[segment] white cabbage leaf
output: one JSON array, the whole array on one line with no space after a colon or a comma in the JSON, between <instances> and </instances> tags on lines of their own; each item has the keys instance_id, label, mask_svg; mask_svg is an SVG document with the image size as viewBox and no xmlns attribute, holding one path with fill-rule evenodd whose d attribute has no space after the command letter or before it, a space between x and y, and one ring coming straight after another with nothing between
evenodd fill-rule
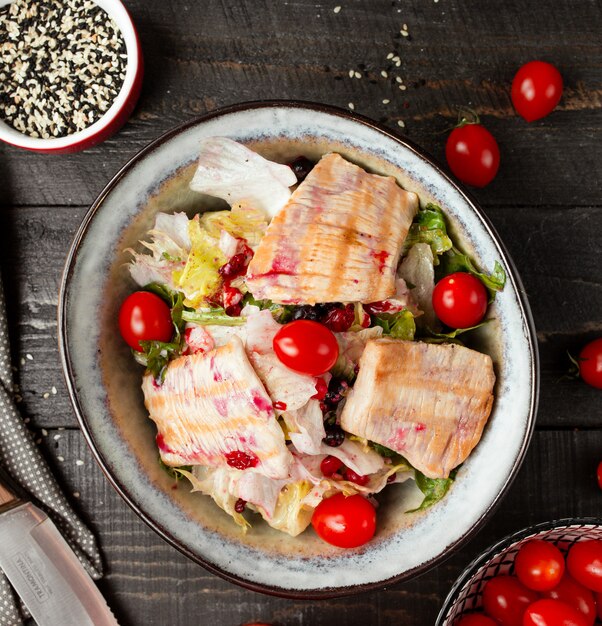
<instances>
[{"instance_id":1,"label":"white cabbage leaf","mask_svg":"<svg viewBox=\"0 0 602 626\"><path fill-rule=\"evenodd\" d=\"M432 304L432 295L434 287L434 259L431 246L425 243L416 243L410 249L398 268L398 276L408 283L413 286L410 291L411 295L424 315L417 320L417 324L424 324L434 330L438 323Z\"/></svg>"},{"instance_id":2,"label":"white cabbage leaf","mask_svg":"<svg viewBox=\"0 0 602 626\"><path fill-rule=\"evenodd\" d=\"M240 143L224 137L210 137L202 140L200 146L199 164L190 185L192 190L225 199L230 205L239 204L259 209L270 219L284 206L290 197L291 193L289 188L297 183L296 176L290 167L269 161Z\"/></svg>"},{"instance_id":3,"label":"white cabbage leaf","mask_svg":"<svg viewBox=\"0 0 602 626\"><path fill-rule=\"evenodd\" d=\"M309 400L303 407L296 410L286 410L281 413L289 432L289 437L297 450L302 453L310 455L316 455L321 453L322 440L326 435L324 427L322 411L318 400Z\"/></svg>"},{"instance_id":4,"label":"white cabbage leaf","mask_svg":"<svg viewBox=\"0 0 602 626\"><path fill-rule=\"evenodd\" d=\"M139 286L144 286L154 282L164 284L173 290L177 288L174 277L174 272L180 271L186 263L191 244L188 234L188 218L185 213L177 213L173 214L159 213L156 217L154 226L147 234L149 241L141 241L142 245L151 253L139 253L130 248L126 250L133 258L129 265L129 270L132 277Z\"/></svg>"}]
</instances>

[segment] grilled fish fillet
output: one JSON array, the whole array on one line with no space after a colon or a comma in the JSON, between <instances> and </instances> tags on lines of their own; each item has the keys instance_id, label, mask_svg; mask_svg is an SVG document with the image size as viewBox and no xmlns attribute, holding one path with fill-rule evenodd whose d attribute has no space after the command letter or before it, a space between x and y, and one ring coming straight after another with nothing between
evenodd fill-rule
<instances>
[{"instance_id":1,"label":"grilled fish fillet","mask_svg":"<svg viewBox=\"0 0 602 626\"><path fill-rule=\"evenodd\" d=\"M369 341L359 363L359 375L342 411L341 425L344 430L392 449L402 455L417 469L430 478L447 478L451 470L464 461L479 441L492 407L495 378L491 357L455 344L431 344L382 338Z\"/></svg>"},{"instance_id":2,"label":"grilled fish fillet","mask_svg":"<svg viewBox=\"0 0 602 626\"><path fill-rule=\"evenodd\" d=\"M269 299L277 303L312 304L319 302L372 302L385 299L395 293L395 273L402 246L418 206L418 195L400 189L393 178L370 174L336 154L332 153L323 157L296 190L289 201L271 222L248 268L246 282L253 296L258 299Z\"/></svg>"},{"instance_id":3,"label":"grilled fish fillet","mask_svg":"<svg viewBox=\"0 0 602 626\"><path fill-rule=\"evenodd\" d=\"M240 338L233 336L230 342L207 353L180 357L169 363L163 384L158 386L151 374L144 375L142 387L147 408L158 429L157 442L163 462L168 466L188 465L227 466L254 471L276 479L287 478L293 458L286 446L283 432L276 420L270 398L249 361Z\"/></svg>"}]
</instances>

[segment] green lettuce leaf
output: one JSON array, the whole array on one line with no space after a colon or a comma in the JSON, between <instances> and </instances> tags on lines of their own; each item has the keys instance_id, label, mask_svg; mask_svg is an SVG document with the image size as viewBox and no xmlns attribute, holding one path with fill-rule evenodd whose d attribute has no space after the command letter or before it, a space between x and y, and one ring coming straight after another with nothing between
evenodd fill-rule
<instances>
[{"instance_id":1,"label":"green lettuce leaf","mask_svg":"<svg viewBox=\"0 0 602 626\"><path fill-rule=\"evenodd\" d=\"M403 309L402 311L392 314L388 314L384 313L377 316L372 316L373 323L383 328L383 335L398 339L413 340L416 330L415 318L409 310Z\"/></svg>"},{"instance_id":2,"label":"green lettuce leaf","mask_svg":"<svg viewBox=\"0 0 602 626\"><path fill-rule=\"evenodd\" d=\"M493 271L489 274L478 269L468 255L464 254L454 246L442 255L440 261L440 265L437 270L438 280L450 274L457 272L466 272L471 274L480 279L488 290L489 294L489 303L495 299L496 292L502 291L505 285L506 279L506 275L504 270L498 261L495 262Z\"/></svg>"},{"instance_id":3,"label":"green lettuce leaf","mask_svg":"<svg viewBox=\"0 0 602 626\"><path fill-rule=\"evenodd\" d=\"M446 494L454 481L457 472L457 468L450 473L450 477L446 479L439 478L435 479L429 478L417 470L415 470L415 476L416 484L424 496L423 502L416 508L405 512L407 513L420 511L428 508L443 498Z\"/></svg>"},{"instance_id":4,"label":"green lettuce leaf","mask_svg":"<svg viewBox=\"0 0 602 626\"><path fill-rule=\"evenodd\" d=\"M405 255L411 246L417 243L426 243L431 247L434 258L434 265L438 264L438 256L452 248L452 242L447 233L447 229L444 214L440 207L432 203L428 203L425 208L420 208L415 217L405 241L403 254Z\"/></svg>"},{"instance_id":5,"label":"green lettuce leaf","mask_svg":"<svg viewBox=\"0 0 602 626\"><path fill-rule=\"evenodd\" d=\"M184 477L180 470L191 472L192 470L192 466L184 465L186 466L175 467L169 466L164 463L159 456L159 463L162 468L169 476L179 482Z\"/></svg>"},{"instance_id":6,"label":"green lettuce leaf","mask_svg":"<svg viewBox=\"0 0 602 626\"><path fill-rule=\"evenodd\" d=\"M182 319L186 322L190 322L201 325L212 325L235 326L244 325L246 321L246 317L235 317L227 315L222 307L217 307L207 310L194 310L184 309L182 312Z\"/></svg>"},{"instance_id":7,"label":"green lettuce leaf","mask_svg":"<svg viewBox=\"0 0 602 626\"><path fill-rule=\"evenodd\" d=\"M428 329L429 334L434 338L443 339L453 339L457 338L457 336L469 331L479 328L492 321L491 319L487 319L474 326L470 327L451 330L450 332L445 333L441 333L435 332L430 329Z\"/></svg>"},{"instance_id":8,"label":"green lettuce leaf","mask_svg":"<svg viewBox=\"0 0 602 626\"><path fill-rule=\"evenodd\" d=\"M168 343L157 341L139 341L143 351L141 353L137 351L133 351L135 357L138 362L146 366L147 371L152 374L157 381L163 382L166 371L166 367L170 360L180 355L181 351L181 341Z\"/></svg>"}]
</instances>

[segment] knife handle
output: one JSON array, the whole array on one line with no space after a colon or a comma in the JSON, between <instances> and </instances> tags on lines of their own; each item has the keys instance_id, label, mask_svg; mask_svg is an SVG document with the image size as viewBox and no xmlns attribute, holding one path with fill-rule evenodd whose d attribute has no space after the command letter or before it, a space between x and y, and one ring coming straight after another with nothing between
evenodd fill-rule
<instances>
[{"instance_id":1,"label":"knife handle","mask_svg":"<svg viewBox=\"0 0 602 626\"><path fill-rule=\"evenodd\" d=\"M15 494L11 488L12 481L6 474L4 470L0 466L0 513L15 506L21 502L21 499Z\"/></svg>"}]
</instances>

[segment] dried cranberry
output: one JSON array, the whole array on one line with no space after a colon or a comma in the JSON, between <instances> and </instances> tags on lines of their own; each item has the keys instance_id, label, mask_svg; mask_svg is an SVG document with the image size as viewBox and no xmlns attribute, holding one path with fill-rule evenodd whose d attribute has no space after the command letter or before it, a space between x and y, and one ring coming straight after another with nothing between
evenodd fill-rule
<instances>
[{"instance_id":1,"label":"dried cranberry","mask_svg":"<svg viewBox=\"0 0 602 626\"><path fill-rule=\"evenodd\" d=\"M230 316L231 317L239 317L241 313L242 309L241 305L240 304L236 304L231 306L230 306L225 309L226 315Z\"/></svg>"},{"instance_id":2,"label":"dried cranberry","mask_svg":"<svg viewBox=\"0 0 602 626\"><path fill-rule=\"evenodd\" d=\"M320 468L324 476L329 477L338 472L338 471L343 465L342 461L334 456L328 455L321 461Z\"/></svg>"},{"instance_id":3,"label":"dried cranberry","mask_svg":"<svg viewBox=\"0 0 602 626\"><path fill-rule=\"evenodd\" d=\"M388 475L387 482L388 484L393 483L396 479L396 473L394 473L389 476Z\"/></svg>"},{"instance_id":4,"label":"dried cranberry","mask_svg":"<svg viewBox=\"0 0 602 626\"><path fill-rule=\"evenodd\" d=\"M304 305L302 306L295 307L291 316L291 321L300 320L302 319L314 321L320 321L320 312L316 308L309 305Z\"/></svg>"},{"instance_id":5,"label":"dried cranberry","mask_svg":"<svg viewBox=\"0 0 602 626\"><path fill-rule=\"evenodd\" d=\"M232 287L228 283L224 283L222 290L222 300L224 309L228 310L229 308L239 304L242 300L243 296L239 289Z\"/></svg>"},{"instance_id":6,"label":"dried cranberry","mask_svg":"<svg viewBox=\"0 0 602 626\"><path fill-rule=\"evenodd\" d=\"M329 329L334 332L345 332L353 325L355 318L354 304L349 304L342 308L337 308L331 309L321 321Z\"/></svg>"},{"instance_id":7,"label":"dried cranberry","mask_svg":"<svg viewBox=\"0 0 602 626\"><path fill-rule=\"evenodd\" d=\"M246 502L244 499L240 498L235 502L234 508L235 512L240 514L244 512L246 506Z\"/></svg>"},{"instance_id":8,"label":"dried cranberry","mask_svg":"<svg viewBox=\"0 0 602 626\"><path fill-rule=\"evenodd\" d=\"M232 451L225 454L226 460L228 465L236 469L243 470L257 466L259 459L254 455L250 455L243 451L238 450Z\"/></svg>"},{"instance_id":9,"label":"dried cranberry","mask_svg":"<svg viewBox=\"0 0 602 626\"><path fill-rule=\"evenodd\" d=\"M245 270L248 263L247 255L243 253L239 253L232 256L229 261L219 268L218 273L224 278L232 279L245 273Z\"/></svg>"},{"instance_id":10,"label":"dried cranberry","mask_svg":"<svg viewBox=\"0 0 602 626\"><path fill-rule=\"evenodd\" d=\"M391 310L396 308L392 304L385 300L362 305L364 310L371 315L376 315L387 312L390 312Z\"/></svg>"},{"instance_id":11,"label":"dried cranberry","mask_svg":"<svg viewBox=\"0 0 602 626\"><path fill-rule=\"evenodd\" d=\"M325 429L326 431L326 435L323 439L323 442L327 445L331 447L338 447L343 444L345 438L345 434L341 427L335 424L331 425L327 425Z\"/></svg>"},{"instance_id":12,"label":"dried cranberry","mask_svg":"<svg viewBox=\"0 0 602 626\"><path fill-rule=\"evenodd\" d=\"M314 164L310 160L303 156L298 156L300 157L295 158L292 162L288 164L295 174L299 183L303 181L314 167Z\"/></svg>"},{"instance_id":13,"label":"dried cranberry","mask_svg":"<svg viewBox=\"0 0 602 626\"><path fill-rule=\"evenodd\" d=\"M324 379L318 376L315 386L316 392L311 398L321 401L324 399L328 390L328 387Z\"/></svg>"},{"instance_id":14,"label":"dried cranberry","mask_svg":"<svg viewBox=\"0 0 602 626\"><path fill-rule=\"evenodd\" d=\"M369 480L369 476L357 474L356 472L351 469L347 468L344 473L345 479L358 485L363 486L367 484Z\"/></svg>"},{"instance_id":15,"label":"dried cranberry","mask_svg":"<svg viewBox=\"0 0 602 626\"><path fill-rule=\"evenodd\" d=\"M287 405L286 403L279 401L277 401L273 403L273 405L274 409L284 411L287 409Z\"/></svg>"},{"instance_id":16,"label":"dried cranberry","mask_svg":"<svg viewBox=\"0 0 602 626\"><path fill-rule=\"evenodd\" d=\"M328 391L325 396L324 401L327 406L334 407L345 397L349 390L349 386L347 382L333 377L330 381L328 387Z\"/></svg>"}]
</instances>

